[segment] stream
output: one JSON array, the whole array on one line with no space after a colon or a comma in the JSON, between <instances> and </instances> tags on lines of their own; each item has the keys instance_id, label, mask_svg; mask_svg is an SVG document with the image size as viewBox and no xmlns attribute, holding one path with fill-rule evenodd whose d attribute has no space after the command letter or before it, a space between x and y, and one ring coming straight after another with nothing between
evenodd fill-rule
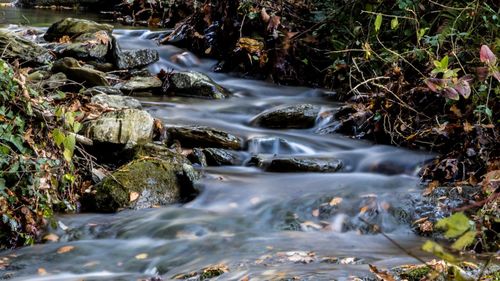
<instances>
[{"instance_id":1,"label":"stream","mask_svg":"<svg viewBox=\"0 0 500 281\"><path fill-rule=\"evenodd\" d=\"M175 97L139 97L144 107L154 116L168 125L204 125L227 131L249 141L245 157L257 154L311 156L340 158L345 167L338 173L268 173L255 167L237 166L210 167L203 169L204 176L199 184L203 192L194 200L186 204L136 211L125 211L115 214L83 214L58 216L59 226L56 231L60 241L0 253L0 257L9 257L12 266L7 270L0 270L0 279L19 280L172 280L175 275L199 271L206 267L222 264L230 270L215 280L352 280L352 276L370 277L368 264L388 268L417 261L405 254L382 235L374 233L365 221L375 224L400 245L425 259L427 255L419 250L425 238L416 236L404 220L404 212L412 208L412 201L421 192L417 172L419 165L433 157L430 153L417 152L355 140L339 135L322 135L317 132L334 121L327 118L318 121L314 128L305 130L275 130L252 127L248 122L257 114L276 105L310 103L322 106L323 111L334 111L342 105L325 99L325 90L278 86L267 82L236 78L230 75L211 72L215 61L201 58L174 46L160 46L152 39L159 32L118 26L114 33L123 49L154 48L160 52L160 61L148 68L154 74L162 69L191 70L203 72L234 93L234 97L224 100L205 100ZM72 11L26 10L0 7L0 28L17 28L7 25L22 23L41 28L66 16L99 19L96 15L78 14ZM60 249L69 249L63 255Z\"/></svg>"}]
</instances>

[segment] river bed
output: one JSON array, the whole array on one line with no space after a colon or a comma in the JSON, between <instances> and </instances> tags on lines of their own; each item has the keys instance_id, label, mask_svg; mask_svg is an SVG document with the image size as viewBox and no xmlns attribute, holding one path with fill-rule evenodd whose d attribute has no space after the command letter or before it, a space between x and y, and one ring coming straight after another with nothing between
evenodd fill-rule
<instances>
[{"instance_id":1,"label":"river bed","mask_svg":"<svg viewBox=\"0 0 500 281\"><path fill-rule=\"evenodd\" d=\"M344 163L343 171L336 173L267 173L255 167L237 166L210 167L202 170L204 175L199 184L203 192L194 200L186 204L139 211L126 211L116 214L83 214L58 216L60 242L0 252L0 257L8 257L12 266L0 272L0 279L23 280L171 280L175 275L197 271L210 266L224 264L228 271L216 280L351 280L352 276L369 276L368 263L387 268L416 261L403 253L382 235L373 233L364 221L376 224L403 247L422 257L427 258L419 249L425 239L414 235L402 214L409 209L413 199L421 192L417 172L419 165L433 157L430 153L417 152L355 140L339 135L323 135L316 133L334 120L319 119L315 128L304 130L275 130L252 127L249 121L258 113L278 105L310 103L320 105L325 112L334 111L342 105L325 99L326 90L278 86L268 82L243 79L210 71L216 62L208 59L201 59L186 51L173 46L160 46L152 39L159 32L118 26L114 33L123 49L154 48L160 52L160 61L148 67L152 74L164 69L191 70L204 72L234 93L234 98L219 101L172 97L140 97L142 104L152 115L169 125L205 125L226 131L251 141L245 155L268 154L340 158ZM99 16L77 13L72 11L28 10L1 8L0 27L14 29L18 27L7 25L23 23L40 29L65 16L77 16L98 20Z\"/></svg>"}]
</instances>

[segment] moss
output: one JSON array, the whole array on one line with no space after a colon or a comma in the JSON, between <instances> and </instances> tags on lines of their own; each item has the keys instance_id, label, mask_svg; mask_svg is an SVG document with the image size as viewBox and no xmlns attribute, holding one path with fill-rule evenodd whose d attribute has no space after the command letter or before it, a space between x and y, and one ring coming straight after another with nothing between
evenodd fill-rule
<instances>
[{"instance_id":1,"label":"moss","mask_svg":"<svg viewBox=\"0 0 500 281\"><path fill-rule=\"evenodd\" d=\"M423 278L427 276L430 272L430 268L426 266L421 266L423 267L419 267L412 269L411 269L401 274L401 276L409 281L419 281Z\"/></svg>"}]
</instances>

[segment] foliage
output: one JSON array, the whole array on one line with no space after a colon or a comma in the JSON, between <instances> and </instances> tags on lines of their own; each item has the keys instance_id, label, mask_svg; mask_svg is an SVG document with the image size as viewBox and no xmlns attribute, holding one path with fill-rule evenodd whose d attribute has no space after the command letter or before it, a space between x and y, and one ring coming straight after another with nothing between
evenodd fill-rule
<instances>
[{"instance_id":1,"label":"foliage","mask_svg":"<svg viewBox=\"0 0 500 281\"><path fill-rule=\"evenodd\" d=\"M51 106L46 103L42 103L39 94L25 84L25 76L22 70L15 70L2 60L0 61L0 125L0 248L31 244L37 239L41 226L47 222L52 216L54 205L61 203L71 206L72 201L66 189L73 184L67 180L72 177L72 148L74 148L74 139L69 140L65 137L63 141L65 148L64 154L67 162L62 158L63 152L56 147L57 135L53 133L60 129L57 122L50 122L36 116ZM51 129L54 140L46 137L51 135Z\"/></svg>"}]
</instances>

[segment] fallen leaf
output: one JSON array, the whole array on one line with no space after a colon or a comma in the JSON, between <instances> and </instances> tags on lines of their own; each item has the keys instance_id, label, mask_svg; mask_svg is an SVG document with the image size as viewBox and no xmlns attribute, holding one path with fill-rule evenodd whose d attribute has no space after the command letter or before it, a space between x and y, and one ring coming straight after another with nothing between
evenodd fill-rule
<instances>
[{"instance_id":1,"label":"fallen leaf","mask_svg":"<svg viewBox=\"0 0 500 281\"><path fill-rule=\"evenodd\" d=\"M459 108L456 107L456 105L452 105L450 109L450 111L452 111L457 117L461 117L463 116Z\"/></svg>"},{"instance_id":2,"label":"fallen leaf","mask_svg":"<svg viewBox=\"0 0 500 281\"><path fill-rule=\"evenodd\" d=\"M73 246L64 246L60 248L57 251L58 254L62 254L70 252L76 248Z\"/></svg>"},{"instance_id":3,"label":"fallen leaf","mask_svg":"<svg viewBox=\"0 0 500 281\"><path fill-rule=\"evenodd\" d=\"M44 242L45 241L56 242L59 240L59 236L55 234L51 234L53 233L49 234L48 234L43 237Z\"/></svg>"},{"instance_id":4,"label":"fallen leaf","mask_svg":"<svg viewBox=\"0 0 500 281\"><path fill-rule=\"evenodd\" d=\"M386 271L381 271L376 267L370 264L369 266L370 270L379 280L386 281L395 281L395 277Z\"/></svg>"},{"instance_id":5,"label":"fallen leaf","mask_svg":"<svg viewBox=\"0 0 500 281\"><path fill-rule=\"evenodd\" d=\"M343 199L339 197L336 197L332 199L329 203L330 206L336 206L340 204L341 202L342 204Z\"/></svg>"},{"instance_id":6,"label":"fallen leaf","mask_svg":"<svg viewBox=\"0 0 500 281\"><path fill-rule=\"evenodd\" d=\"M130 202L132 202L136 201L139 197L140 196L139 193L135 192L131 192L130 195Z\"/></svg>"},{"instance_id":7,"label":"fallen leaf","mask_svg":"<svg viewBox=\"0 0 500 281\"><path fill-rule=\"evenodd\" d=\"M42 276L47 275L47 273L46 269L42 268L38 268L37 272L38 274L38 275Z\"/></svg>"},{"instance_id":8,"label":"fallen leaf","mask_svg":"<svg viewBox=\"0 0 500 281\"><path fill-rule=\"evenodd\" d=\"M143 260L148 258L148 254L146 253L142 253L137 255L134 257L138 260Z\"/></svg>"}]
</instances>

